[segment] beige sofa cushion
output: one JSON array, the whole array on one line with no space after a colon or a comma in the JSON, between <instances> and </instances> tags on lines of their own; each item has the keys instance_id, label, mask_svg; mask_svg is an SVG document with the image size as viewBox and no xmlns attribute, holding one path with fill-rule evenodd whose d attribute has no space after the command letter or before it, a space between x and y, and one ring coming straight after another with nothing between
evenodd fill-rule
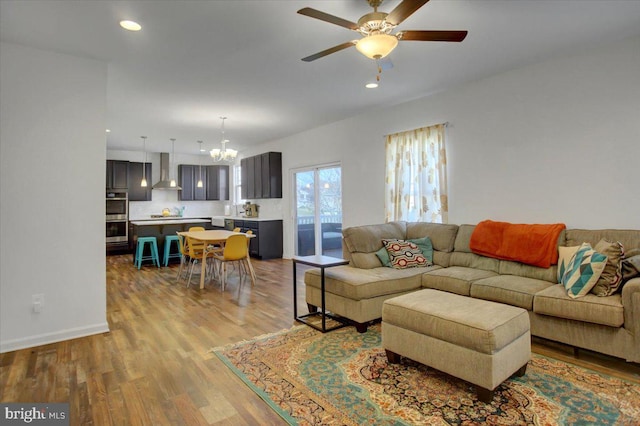
<instances>
[{"instance_id":1,"label":"beige sofa cushion","mask_svg":"<svg viewBox=\"0 0 640 426\"><path fill-rule=\"evenodd\" d=\"M472 268L457 266L450 267L436 270L425 273L422 277L422 287L441 290L466 296L469 296L471 283L472 281L497 275L495 272Z\"/></svg>"},{"instance_id":2,"label":"beige sofa cushion","mask_svg":"<svg viewBox=\"0 0 640 426\"><path fill-rule=\"evenodd\" d=\"M557 265L553 265L549 268L545 268L534 266L512 261L501 260L500 263L498 273L505 275L516 275L529 278L546 281L552 284L557 283Z\"/></svg>"},{"instance_id":3,"label":"beige sofa cushion","mask_svg":"<svg viewBox=\"0 0 640 426\"><path fill-rule=\"evenodd\" d=\"M471 236L474 230L476 225L462 224L464 225L459 225L458 230L454 244L454 250L457 252L472 253L470 246L470 242Z\"/></svg>"},{"instance_id":4,"label":"beige sofa cushion","mask_svg":"<svg viewBox=\"0 0 640 426\"><path fill-rule=\"evenodd\" d=\"M573 320L582 321L614 327L621 327L624 323L624 309L622 303L620 294L604 297L599 297L592 294L588 294L576 300L569 297L561 284L556 284L545 289L536 294L534 298L533 311L538 314L546 315Z\"/></svg>"},{"instance_id":5,"label":"beige sofa cushion","mask_svg":"<svg viewBox=\"0 0 640 426\"><path fill-rule=\"evenodd\" d=\"M572 229L566 229L566 241L564 245L569 246L580 246L583 242L587 242L594 248L600 240L603 239L610 241L619 241L623 245L626 252L634 248L640 248L640 230L620 230L610 229L594 230Z\"/></svg>"},{"instance_id":6,"label":"beige sofa cushion","mask_svg":"<svg viewBox=\"0 0 640 426\"><path fill-rule=\"evenodd\" d=\"M453 253L447 252L443 252L436 250L434 250L433 255L433 263L437 265L439 265L443 267L447 267L450 266L450 258Z\"/></svg>"},{"instance_id":7,"label":"beige sofa cushion","mask_svg":"<svg viewBox=\"0 0 640 426\"><path fill-rule=\"evenodd\" d=\"M458 230L458 225L448 224L429 223L419 222L408 222L406 225L406 238L409 239L421 238L427 236L430 238L434 249L443 252L452 252L454 248L454 244Z\"/></svg>"},{"instance_id":8,"label":"beige sofa cushion","mask_svg":"<svg viewBox=\"0 0 640 426\"><path fill-rule=\"evenodd\" d=\"M382 316L384 322L479 352L487 354L495 353L529 331L529 317L525 310L515 307L475 299L439 291L427 289L389 299L384 302Z\"/></svg>"},{"instance_id":9,"label":"beige sofa cushion","mask_svg":"<svg viewBox=\"0 0 640 426\"><path fill-rule=\"evenodd\" d=\"M464 225L459 225L454 244L454 251L451 255L449 266L461 266L471 268L481 269L495 272L497 273L499 269L500 261L496 259L478 255L472 252L469 246L470 239L474 229L475 229L475 225L462 224Z\"/></svg>"},{"instance_id":10,"label":"beige sofa cushion","mask_svg":"<svg viewBox=\"0 0 640 426\"><path fill-rule=\"evenodd\" d=\"M471 297L498 302L520 307L529 310L533 310L533 302L535 294L544 289L554 285L547 281L518 276L512 275L500 275L477 280L471 284L470 293Z\"/></svg>"},{"instance_id":11,"label":"beige sofa cushion","mask_svg":"<svg viewBox=\"0 0 640 426\"><path fill-rule=\"evenodd\" d=\"M382 239L399 239L404 240L406 237L406 222L390 222L385 224L369 225L345 228L343 231L343 243L347 250L351 255L351 265L357 268L367 269L376 268L382 266L380 261L375 254L376 251L383 247Z\"/></svg>"},{"instance_id":12,"label":"beige sofa cushion","mask_svg":"<svg viewBox=\"0 0 640 426\"><path fill-rule=\"evenodd\" d=\"M457 252L452 252L450 259L450 266L461 266L465 267L485 270L495 272L499 272L500 260L478 255L473 253Z\"/></svg>"},{"instance_id":13,"label":"beige sofa cushion","mask_svg":"<svg viewBox=\"0 0 640 426\"><path fill-rule=\"evenodd\" d=\"M325 269L325 291L355 300L367 299L383 295L398 293L419 289L421 285L421 277L427 271L441 268L440 266L422 267L403 269L396 269L385 267L381 267L369 269L360 269L346 265ZM310 269L305 272L305 284L319 289L321 285L320 269Z\"/></svg>"}]
</instances>

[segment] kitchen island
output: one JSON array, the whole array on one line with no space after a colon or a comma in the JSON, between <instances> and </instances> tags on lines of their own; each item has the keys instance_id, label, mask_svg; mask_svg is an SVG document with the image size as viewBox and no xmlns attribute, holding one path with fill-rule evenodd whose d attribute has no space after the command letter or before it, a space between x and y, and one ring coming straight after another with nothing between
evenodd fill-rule
<instances>
[{"instance_id":1,"label":"kitchen island","mask_svg":"<svg viewBox=\"0 0 640 426\"><path fill-rule=\"evenodd\" d=\"M174 217L164 217L162 218L156 218L133 220L129 222L130 229L129 236L129 244L135 255L135 249L138 237L153 236L157 238L159 255L161 260L164 252L165 237L169 235L174 235L178 232L188 231L192 226L201 226L207 229L212 229L211 218L196 218ZM173 262L178 262L179 258L169 259ZM173 247L171 253L176 253L177 249Z\"/></svg>"}]
</instances>

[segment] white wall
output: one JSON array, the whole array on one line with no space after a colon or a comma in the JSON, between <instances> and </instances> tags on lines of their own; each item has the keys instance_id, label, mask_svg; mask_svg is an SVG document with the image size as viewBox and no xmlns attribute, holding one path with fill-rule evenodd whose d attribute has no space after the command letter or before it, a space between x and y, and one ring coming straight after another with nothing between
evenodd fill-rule
<instances>
[{"instance_id":1,"label":"white wall","mask_svg":"<svg viewBox=\"0 0 640 426\"><path fill-rule=\"evenodd\" d=\"M285 223L285 257L293 254L290 170L302 166L340 161L343 168L343 192L344 226L384 222L384 135L448 121L447 139L449 194L449 222L454 223L474 223L486 219L502 220L518 223L564 223L571 228L640 228L640 195L638 175L640 154L640 38L634 38L619 43L532 65L461 86L451 90L403 104L386 106L361 116L351 118L257 147L246 155L272 150L283 151ZM380 86L380 100L384 104L384 86Z\"/></svg>"},{"instance_id":2,"label":"white wall","mask_svg":"<svg viewBox=\"0 0 640 426\"><path fill-rule=\"evenodd\" d=\"M104 212L104 196L105 174L95 172L104 169L107 65L97 61L28 48L2 42L0 49L0 165L0 352L108 331L106 316L106 294ZM32 311L33 294L44 294L44 306L40 314Z\"/></svg>"}]
</instances>

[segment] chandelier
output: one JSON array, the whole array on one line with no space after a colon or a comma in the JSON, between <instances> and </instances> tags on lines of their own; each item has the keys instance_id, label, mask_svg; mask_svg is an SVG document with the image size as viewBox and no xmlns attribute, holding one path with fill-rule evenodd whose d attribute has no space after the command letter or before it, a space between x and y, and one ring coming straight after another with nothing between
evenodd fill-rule
<instances>
[{"instance_id":1,"label":"chandelier","mask_svg":"<svg viewBox=\"0 0 640 426\"><path fill-rule=\"evenodd\" d=\"M222 135L221 144L221 149L214 148L210 151L210 155L214 162L233 162L237 155L238 151L236 150L226 148L226 143L230 141L225 138L224 122L228 117L220 117L222 121L221 130Z\"/></svg>"}]
</instances>

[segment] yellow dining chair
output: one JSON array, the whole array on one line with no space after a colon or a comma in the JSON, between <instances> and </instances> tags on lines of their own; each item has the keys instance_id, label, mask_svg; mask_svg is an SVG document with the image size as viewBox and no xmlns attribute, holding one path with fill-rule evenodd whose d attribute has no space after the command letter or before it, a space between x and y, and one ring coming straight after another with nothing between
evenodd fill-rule
<instances>
[{"instance_id":1,"label":"yellow dining chair","mask_svg":"<svg viewBox=\"0 0 640 426\"><path fill-rule=\"evenodd\" d=\"M205 228L201 226L194 226L189 228L188 227L188 232L196 232L205 231ZM193 246L197 249L205 247L204 246L204 244L200 242L196 241L194 241L192 242L196 245Z\"/></svg>"},{"instance_id":2,"label":"yellow dining chair","mask_svg":"<svg viewBox=\"0 0 640 426\"><path fill-rule=\"evenodd\" d=\"M188 256L190 260L190 266L189 275L187 283L187 289L190 285L190 282L192 277L194 266L202 259L203 255L204 248L204 244L191 238L187 237L187 248ZM214 252L206 250L206 256L205 260L212 257ZM205 275L207 269L205 265Z\"/></svg>"},{"instance_id":3,"label":"yellow dining chair","mask_svg":"<svg viewBox=\"0 0 640 426\"><path fill-rule=\"evenodd\" d=\"M178 246L180 254L181 254L180 263L176 280L177 283L182 277L183 269L186 273L185 263L190 261L187 245L185 241L185 237L178 234Z\"/></svg>"},{"instance_id":4,"label":"yellow dining chair","mask_svg":"<svg viewBox=\"0 0 640 426\"><path fill-rule=\"evenodd\" d=\"M233 232L240 232L241 230L241 228L239 227L237 227L233 229Z\"/></svg>"},{"instance_id":5,"label":"yellow dining chair","mask_svg":"<svg viewBox=\"0 0 640 426\"><path fill-rule=\"evenodd\" d=\"M225 287L227 275L227 263L240 262L240 265L245 264L248 260L247 236L240 234L237 235L232 235L228 237L224 246L222 253L218 252L213 252L213 258L220 263L221 287L223 292ZM240 266L238 269L241 280L242 278L242 269ZM250 270L248 265L247 269Z\"/></svg>"}]
</instances>

